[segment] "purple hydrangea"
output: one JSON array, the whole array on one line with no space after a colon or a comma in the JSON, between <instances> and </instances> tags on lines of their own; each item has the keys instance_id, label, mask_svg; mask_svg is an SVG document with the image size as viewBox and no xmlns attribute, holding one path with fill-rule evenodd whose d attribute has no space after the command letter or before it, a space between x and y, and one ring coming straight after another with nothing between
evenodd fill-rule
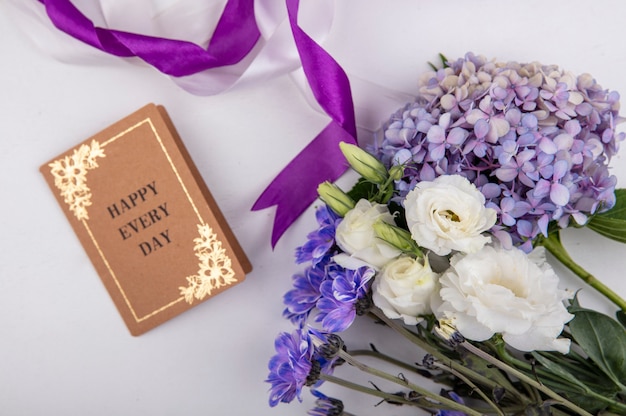
<instances>
[{"instance_id":1,"label":"purple hydrangea","mask_svg":"<svg viewBox=\"0 0 626 416\"><path fill-rule=\"evenodd\" d=\"M319 311L316 320L321 323L324 330L330 332L341 332L348 328L352 323L361 309L365 309L369 306L368 293L370 283L375 274L375 270L368 267L363 267L356 270L345 269L337 267L328 271L329 278L323 282L320 287L321 296L317 304Z\"/></svg>"},{"instance_id":2,"label":"purple hydrangea","mask_svg":"<svg viewBox=\"0 0 626 416\"><path fill-rule=\"evenodd\" d=\"M326 205L322 205L316 211L316 218L319 225L318 229L308 234L306 243L302 246L297 248L295 255L297 264L309 262L314 266L328 257L332 254L331 250L335 243L335 232L336 226L341 219L331 210Z\"/></svg>"},{"instance_id":3,"label":"purple hydrangea","mask_svg":"<svg viewBox=\"0 0 626 416\"><path fill-rule=\"evenodd\" d=\"M449 63L449 67L427 73L420 80L417 100L393 115L383 128L383 134L373 152L387 166L406 164L404 179L396 185L401 198L421 180L432 180L439 175L458 174L465 176L481 190L488 202L488 206L498 211L498 222L492 233L505 243L514 244L528 251L532 248L532 241L539 235L547 236L548 224L553 221L563 228L572 225L585 225L590 215L611 208L615 202L615 177L609 174L608 163L626 134L614 131L619 120L619 94L605 90L588 74L576 76L557 67L533 63L527 64L494 62L469 53L465 57Z\"/></svg>"}]
</instances>

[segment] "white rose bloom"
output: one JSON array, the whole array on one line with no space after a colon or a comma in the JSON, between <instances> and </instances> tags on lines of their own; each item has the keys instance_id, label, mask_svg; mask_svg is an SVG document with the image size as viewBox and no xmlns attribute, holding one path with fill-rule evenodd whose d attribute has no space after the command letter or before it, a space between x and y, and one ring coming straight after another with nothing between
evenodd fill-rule
<instances>
[{"instance_id":1,"label":"white rose bloom","mask_svg":"<svg viewBox=\"0 0 626 416\"><path fill-rule=\"evenodd\" d=\"M354 208L347 213L337 227L335 237L337 244L348 256L337 255L334 260L344 267L354 269L366 264L379 269L392 259L398 256L402 253L376 236L372 225L381 220L390 224L394 224L393 218L386 205L372 203L365 199L360 199Z\"/></svg>"},{"instance_id":2,"label":"white rose bloom","mask_svg":"<svg viewBox=\"0 0 626 416\"><path fill-rule=\"evenodd\" d=\"M402 318L407 325L415 325L422 320L417 318L420 315L432 313L430 306L431 298L437 287L437 281L438 275L432 271L427 259L423 261L403 256L388 263L376 277L373 284L373 303L382 310L385 315L391 319Z\"/></svg>"},{"instance_id":3,"label":"white rose bloom","mask_svg":"<svg viewBox=\"0 0 626 416\"><path fill-rule=\"evenodd\" d=\"M450 319L462 335L470 340L481 341L488 339L496 333L501 333L505 342L520 351L555 350L565 354L569 351L570 340L558 338L565 324L574 317L566 311L563 300L572 296L567 292L557 288L559 279L549 264L545 260L544 248L539 248L529 255L516 248L510 250L486 246L478 252L466 255L458 254L452 257L450 269L439 279L441 287L439 294L442 302L435 312L438 318Z\"/></svg>"},{"instance_id":4,"label":"white rose bloom","mask_svg":"<svg viewBox=\"0 0 626 416\"><path fill-rule=\"evenodd\" d=\"M444 175L438 177L432 182L419 182L414 189L407 194L404 203L408 228L414 240L421 246L431 250L438 255L445 255L455 250L467 253L475 252L481 249L486 243L490 242L490 238L481 234L488 230L496 223L496 210L485 207L485 199L481 192L465 178L459 175Z\"/></svg>"}]
</instances>

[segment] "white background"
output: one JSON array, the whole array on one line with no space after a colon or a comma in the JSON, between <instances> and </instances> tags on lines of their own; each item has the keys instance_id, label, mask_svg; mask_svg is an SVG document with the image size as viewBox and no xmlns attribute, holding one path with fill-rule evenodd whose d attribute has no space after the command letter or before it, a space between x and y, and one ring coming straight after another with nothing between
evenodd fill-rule
<instances>
[{"instance_id":1,"label":"white background","mask_svg":"<svg viewBox=\"0 0 626 416\"><path fill-rule=\"evenodd\" d=\"M328 118L311 108L290 76L286 75L215 96L200 97L189 94L155 70L131 60L102 56L89 64L63 63L37 45L51 41L4 1L0 0L0 279L0 415L304 415L313 402L305 391L305 402L268 408L267 360L274 353L273 340L278 332L292 329L281 317L283 293L290 288L290 276L300 269L293 264L293 251L316 225L310 208L272 249L269 245L273 210L250 212L254 201L279 170L325 126ZM131 337L37 168L48 160L149 102L165 105L204 178L254 266L246 281L142 336ZM323 44L351 76L412 94L419 74L441 52L452 58L470 51L502 60L533 61L558 65L575 73L590 72L602 86L626 94L625 3L620 0L503 2L499 1L343 0L331 11L332 27ZM624 247L583 231L568 230L563 238L575 259L626 297ZM345 335L350 348L365 348L370 340L386 351L405 351L411 361L422 356L401 341L389 342L381 328L358 324ZM346 410L356 414L399 414L401 410L384 404L374 409L377 400L327 385L324 392L346 399ZM383 121L395 108L380 108L377 98L355 88L358 123L371 126ZM610 313L614 309L560 267L564 288L583 288L582 301ZM611 162L623 188L626 184L626 157L622 153ZM70 38L60 39L78 54L94 52Z\"/></svg>"}]
</instances>

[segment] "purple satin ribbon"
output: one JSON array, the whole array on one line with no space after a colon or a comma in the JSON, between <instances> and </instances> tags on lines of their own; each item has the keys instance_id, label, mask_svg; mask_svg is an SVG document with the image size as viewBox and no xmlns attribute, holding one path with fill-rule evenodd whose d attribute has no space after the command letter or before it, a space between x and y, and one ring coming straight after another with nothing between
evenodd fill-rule
<instances>
[{"instance_id":1,"label":"purple satin ribbon","mask_svg":"<svg viewBox=\"0 0 626 416\"><path fill-rule=\"evenodd\" d=\"M341 141L356 144L356 127L353 103L349 81L341 66L322 48L297 25L297 17L300 0L286 0L289 20L304 72L316 99L332 120L325 129L286 166L259 197L252 209L258 210L277 205L271 240L273 248L286 230L317 197L317 186L325 180L334 181L347 170L347 163L338 146Z\"/></svg>"},{"instance_id":2,"label":"purple satin ribbon","mask_svg":"<svg viewBox=\"0 0 626 416\"><path fill-rule=\"evenodd\" d=\"M349 80L341 67L332 57L301 29L297 22L299 0L286 0L289 21L305 75L315 98L332 120L325 129L285 167L259 197L251 209L258 210L277 205L271 240L272 248L287 229L317 197L317 186L324 181L335 181L347 168L347 164L339 148L339 142L357 143L355 116ZM254 15L254 0L228 0L206 51L190 42L142 35L97 27L68 0L38 0L43 3L52 22L57 28L82 41L101 50L117 56L126 57L137 56L167 75L178 76L190 75L208 69L237 63L249 53L261 36Z\"/></svg>"},{"instance_id":3,"label":"purple satin ribbon","mask_svg":"<svg viewBox=\"0 0 626 416\"><path fill-rule=\"evenodd\" d=\"M192 42L156 37L97 27L72 4L70 0L38 0L45 5L46 11L53 24L62 31L98 49L120 57L138 57L166 74L177 77L189 75L208 69L235 64L245 57L252 49L261 36L254 16L254 0L229 0L225 7L206 50Z\"/></svg>"}]
</instances>

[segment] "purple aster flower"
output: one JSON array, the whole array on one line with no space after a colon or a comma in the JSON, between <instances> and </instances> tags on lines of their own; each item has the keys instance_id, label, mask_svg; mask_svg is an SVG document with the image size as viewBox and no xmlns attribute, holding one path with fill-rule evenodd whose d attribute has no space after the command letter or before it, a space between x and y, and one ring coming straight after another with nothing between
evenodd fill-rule
<instances>
[{"instance_id":1,"label":"purple aster flower","mask_svg":"<svg viewBox=\"0 0 626 416\"><path fill-rule=\"evenodd\" d=\"M405 166L404 177L395 184L399 202L420 180L430 181L441 175L456 174L464 176L478 187L492 206L499 208L499 221L492 231L501 237L510 232L512 244L530 251L534 239L540 234L545 234L549 223L553 222L563 228L572 225L583 225L591 215L609 209L614 205L615 177L609 174L608 164L626 135L614 129L623 120L619 115L619 94L604 89L588 74L576 76L553 65L549 66L536 63L496 62L468 53L465 57L448 63L449 67L428 73L421 79L416 100L394 114L382 129L382 138L372 151L388 168L398 163Z\"/></svg>"},{"instance_id":2,"label":"purple aster flower","mask_svg":"<svg viewBox=\"0 0 626 416\"><path fill-rule=\"evenodd\" d=\"M338 268L329 272L330 279L325 280L320 286L321 297L317 303L317 307L320 312L315 319L322 323L322 327L329 332L341 332L348 328L354 320L357 314L362 312L369 307L369 301L368 296L369 284L375 273L374 269L367 267L363 267L356 270Z\"/></svg>"},{"instance_id":3,"label":"purple aster flower","mask_svg":"<svg viewBox=\"0 0 626 416\"><path fill-rule=\"evenodd\" d=\"M293 275L293 288L284 295L283 300L286 307L282 315L301 328L307 318L316 305L321 295L320 288L321 284L326 278L326 268L324 262L306 269L303 273Z\"/></svg>"},{"instance_id":4,"label":"purple aster flower","mask_svg":"<svg viewBox=\"0 0 626 416\"><path fill-rule=\"evenodd\" d=\"M270 372L266 382L271 383L269 404L272 408L280 402L289 403L296 397L301 402L301 390L306 385L311 385L317 381L316 373L319 369L319 364L315 359L315 349L308 330L299 329L290 334L285 332L279 334L275 341L275 347L277 354L270 359L268 366Z\"/></svg>"},{"instance_id":5,"label":"purple aster flower","mask_svg":"<svg viewBox=\"0 0 626 416\"><path fill-rule=\"evenodd\" d=\"M335 242L335 231L337 223L341 220L336 214L325 205L323 205L316 210L316 218L319 225L318 229L308 234L308 240L303 246L296 248L296 263L311 262L314 266L328 256Z\"/></svg>"},{"instance_id":6,"label":"purple aster flower","mask_svg":"<svg viewBox=\"0 0 626 416\"><path fill-rule=\"evenodd\" d=\"M343 413L344 406L342 401L340 400L329 397L317 390L311 390L312 394L317 398L316 403L316 407L308 411L307 413L312 416L341 416Z\"/></svg>"}]
</instances>

